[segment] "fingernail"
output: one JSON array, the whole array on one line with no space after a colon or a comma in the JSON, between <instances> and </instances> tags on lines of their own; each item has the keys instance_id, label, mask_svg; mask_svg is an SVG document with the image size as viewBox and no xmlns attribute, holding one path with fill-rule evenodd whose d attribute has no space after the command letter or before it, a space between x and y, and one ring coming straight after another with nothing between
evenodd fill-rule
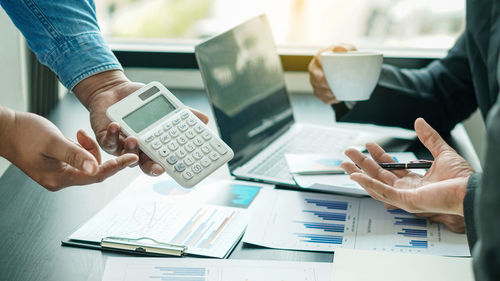
<instances>
[{"instance_id":1,"label":"fingernail","mask_svg":"<svg viewBox=\"0 0 500 281\"><path fill-rule=\"evenodd\" d=\"M128 149L130 150L134 150L136 148L136 144L133 142L127 142L127 144L126 144Z\"/></svg>"},{"instance_id":2,"label":"fingernail","mask_svg":"<svg viewBox=\"0 0 500 281\"><path fill-rule=\"evenodd\" d=\"M117 128L115 127L110 127L110 132L114 134L115 133L117 133Z\"/></svg>"},{"instance_id":3,"label":"fingernail","mask_svg":"<svg viewBox=\"0 0 500 281\"><path fill-rule=\"evenodd\" d=\"M94 174L96 169L96 168L93 161L89 160L85 160L82 166L83 170L87 173L90 174Z\"/></svg>"}]
</instances>

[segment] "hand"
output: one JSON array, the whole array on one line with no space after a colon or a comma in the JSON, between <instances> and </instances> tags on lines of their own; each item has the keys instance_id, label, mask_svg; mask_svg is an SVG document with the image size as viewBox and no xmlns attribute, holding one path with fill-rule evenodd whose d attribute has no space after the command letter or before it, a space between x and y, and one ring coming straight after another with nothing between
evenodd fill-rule
<instances>
[{"instance_id":1,"label":"hand","mask_svg":"<svg viewBox=\"0 0 500 281\"><path fill-rule=\"evenodd\" d=\"M120 126L116 123L112 122L107 118L106 113L107 108L145 85L138 83L131 83L121 71L108 71L97 74L86 79L76 85L73 91L90 112L90 120L97 139L101 147L107 152L114 155L122 155L125 153L136 153L139 157L139 163L142 170L147 174L154 176L160 175L165 171L162 167L153 161L145 154L138 149L138 140L134 137L125 137L120 131ZM195 115L206 124L208 121L208 117L198 111L192 110Z\"/></svg>"},{"instance_id":2,"label":"hand","mask_svg":"<svg viewBox=\"0 0 500 281\"><path fill-rule=\"evenodd\" d=\"M450 229L460 230L463 222L447 215L457 215L463 217L463 201L469 176L474 172L473 168L444 141L435 130L430 127L422 118L415 120L415 130L420 140L432 154L434 158L433 164L424 176L405 170L398 170L390 171L382 169L376 162L394 162L391 156L386 153L381 147L373 143L366 144L367 148L374 160L356 150L348 149L345 154L367 174L363 174L355 164L348 162L343 163L342 167L350 174L352 179L359 183L372 197L385 203L391 208L397 207L413 213L431 213L422 215L431 217L435 220L450 224ZM433 213L446 214L442 216Z\"/></svg>"},{"instance_id":3,"label":"hand","mask_svg":"<svg viewBox=\"0 0 500 281\"><path fill-rule=\"evenodd\" d=\"M3 156L42 186L51 191L56 191L68 186L83 185L100 182L131 164L138 161L138 157L133 154L127 154L112 160L102 163L98 144L81 130L77 134L78 144L64 137L57 127L45 118L34 114L9 111L7 114L3 114L5 120L8 116L9 122L4 127L3 132L0 138L2 145L0 152Z\"/></svg>"},{"instance_id":4,"label":"hand","mask_svg":"<svg viewBox=\"0 0 500 281\"><path fill-rule=\"evenodd\" d=\"M339 103L334 94L327 83L323 70L321 63L320 56L322 52L329 51L340 52L355 51L356 49L353 45L345 44L339 44L320 50L313 58L309 64L308 69L310 77L310 82L313 88L315 96L326 104L332 104Z\"/></svg>"}]
</instances>

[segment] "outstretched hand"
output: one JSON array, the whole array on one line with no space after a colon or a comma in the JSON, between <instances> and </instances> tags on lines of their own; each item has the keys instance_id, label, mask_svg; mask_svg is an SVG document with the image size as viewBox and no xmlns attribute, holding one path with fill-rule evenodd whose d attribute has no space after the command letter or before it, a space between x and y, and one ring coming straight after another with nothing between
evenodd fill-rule
<instances>
[{"instance_id":1,"label":"outstretched hand","mask_svg":"<svg viewBox=\"0 0 500 281\"><path fill-rule=\"evenodd\" d=\"M373 159L353 149L349 149L344 153L355 163L345 162L341 165L354 181L358 182L372 197L385 203L388 208L400 208L413 213L419 213L423 216L427 216L441 222L449 224L451 229L458 231L463 230L461 219L457 220L456 216L463 217L463 201L469 176L474 172L473 168L444 141L434 129L421 118L415 120L415 130L420 140L432 154L434 158L433 164L424 176L405 170L399 170L389 171L381 168L376 162L394 162L394 159L379 146L373 143L368 143L366 147Z\"/></svg>"},{"instance_id":2,"label":"outstretched hand","mask_svg":"<svg viewBox=\"0 0 500 281\"><path fill-rule=\"evenodd\" d=\"M83 185L100 182L139 160L135 154L125 154L112 160L102 163L98 144L83 131L78 131L77 136L78 143L68 139L48 120L40 116L30 113L10 112L11 120L5 128L1 138L2 146L0 153L2 155L38 183L50 191L56 191L68 186Z\"/></svg>"}]
</instances>

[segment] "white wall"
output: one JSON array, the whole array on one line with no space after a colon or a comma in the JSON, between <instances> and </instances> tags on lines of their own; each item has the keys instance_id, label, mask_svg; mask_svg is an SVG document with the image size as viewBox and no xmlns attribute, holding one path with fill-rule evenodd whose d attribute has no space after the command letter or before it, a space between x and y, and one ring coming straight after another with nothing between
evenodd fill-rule
<instances>
[{"instance_id":1,"label":"white wall","mask_svg":"<svg viewBox=\"0 0 500 281\"><path fill-rule=\"evenodd\" d=\"M16 110L23 111L27 110L27 99L25 66L24 42L22 37L3 10L0 9L0 32L1 36L0 45L0 85L2 85L0 92L0 105L8 107ZM10 164L5 159L0 157L0 176Z\"/></svg>"}]
</instances>

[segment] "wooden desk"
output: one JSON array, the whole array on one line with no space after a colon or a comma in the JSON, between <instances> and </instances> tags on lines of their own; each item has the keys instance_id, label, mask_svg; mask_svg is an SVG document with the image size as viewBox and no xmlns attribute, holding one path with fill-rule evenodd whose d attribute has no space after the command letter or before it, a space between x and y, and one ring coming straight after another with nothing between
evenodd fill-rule
<instances>
[{"instance_id":1,"label":"wooden desk","mask_svg":"<svg viewBox=\"0 0 500 281\"><path fill-rule=\"evenodd\" d=\"M0 179L0 250L0 279L12 281L21 280L54 280L58 281L101 280L106 256L118 256L119 254L69 247L62 247L60 242L109 202L134 178L141 172L137 167L120 172L119 176L112 177L102 183L81 187L72 187L53 193L46 191L15 167L11 166ZM267 249L244 244L240 242L229 258L242 259L286 260L330 262L334 254L329 253L307 252ZM57 125L66 136L73 138L80 127L92 133L89 123L88 113L73 95L66 95L49 118ZM331 109L311 96L299 95L291 95L292 104L297 121L327 125L335 122ZM173 91L185 104L211 115L207 99L202 91ZM457 148L470 162L478 161L463 128L454 133L452 143L462 143ZM413 147L417 152L423 149L417 145ZM212 117L211 126L214 126Z\"/></svg>"}]
</instances>

